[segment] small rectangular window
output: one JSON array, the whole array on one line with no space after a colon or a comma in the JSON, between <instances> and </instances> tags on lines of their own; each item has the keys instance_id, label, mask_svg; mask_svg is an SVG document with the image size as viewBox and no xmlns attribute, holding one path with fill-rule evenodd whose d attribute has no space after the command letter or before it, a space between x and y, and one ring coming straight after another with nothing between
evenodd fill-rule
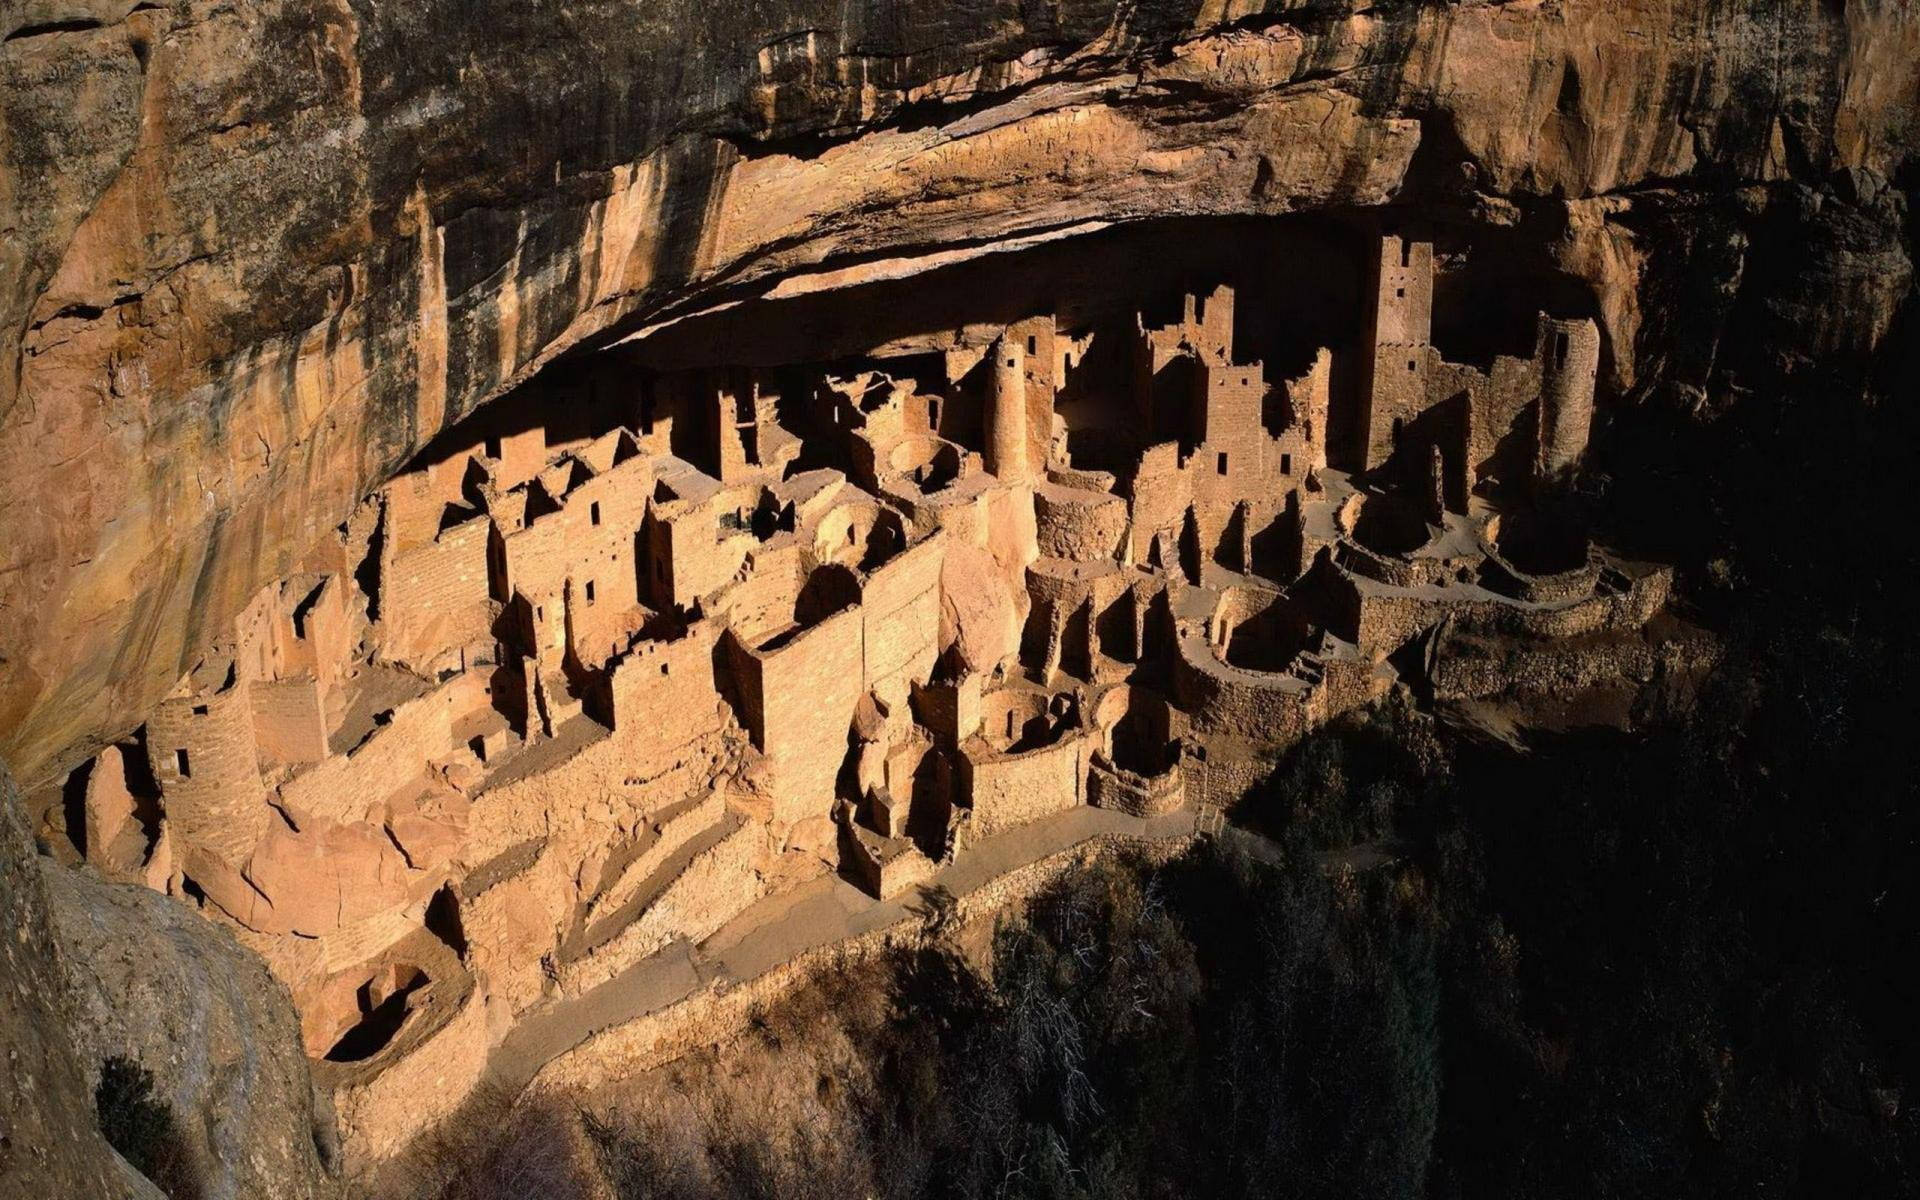
<instances>
[{"instance_id":1,"label":"small rectangular window","mask_svg":"<svg viewBox=\"0 0 1920 1200\"><path fill-rule=\"evenodd\" d=\"M204 716L208 715L210 710L208 705L201 704L192 706L192 714L196 716Z\"/></svg>"},{"instance_id":2,"label":"small rectangular window","mask_svg":"<svg viewBox=\"0 0 1920 1200\"><path fill-rule=\"evenodd\" d=\"M1225 476L1228 472L1228 453L1222 452L1217 455L1217 473Z\"/></svg>"},{"instance_id":3,"label":"small rectangular window","mask_svg":"<svg viewBox=\"0 0 1920 1200\"><path fill-rule=\"evenodd\" d=\"M1411 241L1403 240L1401 244L1401 267L1410 267L1413 247Z\"/></svg>"},{"instance_id":4,"label":"small rectangular window","mask_svg":"<svg viewBox=\"0 0 1920 1200\"><path fill-rule=\"evenodd\" d=\"M930 427L937 427L939 415L939 402L937 398L930 398L928 402L928 420Z\"/></svg>"},{"instance_id":5,"label":"small rectangular window","mask_svg":"<svg viewBox=\"0 0 1920 1200\"><path fill-rule=\"evenodd\" d=\"M1014 737L1015 731L1015 713L1010 710L1006 716L1006 736L1010 739Z\"/></svg>"},{"instance_id":6,"label":"small rectangular window","mask_svg":"<svg viewBox=\"0 0 1920 1200\"><path fill-rule=\"evenodd\" d=\"M589 512L591 525L598 526L601 522L601 507L598 501L591 503Z\"/></svg>"},{"instance_id":7,"label":"small rectangular window","mask_svg":"<svg viewBox=\"0 0 1920 1200\"><path fill-rule=\"evenodd\" d=\"M180 748L175 751L175 763L178 774L183 779L191 777L189 754L188 749Z\"/></svg>"},{"instance_id":8,"label":"small rectangular window","mask_svg":"<svg viewBox=\"0 0 1920 1200\"><path fill-rule=\"evenodd\" d=\"M544 610L543 606L536 606L536 621L544 621Z\"/></svg>"},{"instance_id":9,"label":"small rectangular window","mask_svg":"<svg viewBox=\"0 0 1920 1200\"><path fill-rule=\"evenodd\" d=\"M1291 455L1284 452L1281 456L1281 471L1283 475L1291 475Z\"/></svg>"},{"instance_id":10,"label":"small rectangular window","mask_svg":"<svg viewBox=\"0 0 1920 1200\"><path fill-rule=\"evenodd\" d=\"M670 673L670 665L663 661L660 665L660 674L667 677Z\"/></svg>"},{"instance_id":11,"label":"small rectangular window","mask_svg":"<svg viewBox=\"0 0 1920 1200\"><path fill-rule=\"evenodd\" d=\"M595 601L595 585L593 581L587 581L584 590L586 603L591 606Z\"/></svg>"},{"instance_id":12,"label":"small rectangular window","mask_svg":"<svg viewBox=\"0 0 1920 1200\"><path fill-rule=\"evenodd\" d=\"M1037 337L1033 336L1029 336L1027 340L1027 354L1037 354Z\"/></svg>"},{"instance_id":13,"label":"small rectangular window","mask_svg":"<svg viewBox=\"0 0 1920 1200\"><path fill-rule=\"evenodd\" d=\"M498 460L501 456L501 440L496 437L486 439L484 446L484 452L487 457Z\"/></svg>"},{"instance_id":14,"label":"small rectangular window","mask_svg":"<svg viewBox=\"0 0 1920 1200\"><path fill-rule=\"evenodd\" d=\"M1411 372L1417 371L1417 360L1408 360L1407 369Z\"/></svg>"},{"instance_id":15,"label":"small rectangular window","mask_svg":"<svg viewBox=\"0 0 1920 1200\"><path fill-rule=\"evenodd\" d=\"M1569 353L1569 339L1567 334L1563 332L1556 333L1555 347L1556 367L1564 367Z\"/></svg>"},{"instance_id":16,"label":"small rectangular window","mask_svg":"<svg viewBox=\"0 0 1920 1200\"><path fill-rule=\"evenodd\" d=\"M1404 286L1396 289L1395 296L1398 298L1404 299L1406 294Z\"/></svg>"}]
</instances>

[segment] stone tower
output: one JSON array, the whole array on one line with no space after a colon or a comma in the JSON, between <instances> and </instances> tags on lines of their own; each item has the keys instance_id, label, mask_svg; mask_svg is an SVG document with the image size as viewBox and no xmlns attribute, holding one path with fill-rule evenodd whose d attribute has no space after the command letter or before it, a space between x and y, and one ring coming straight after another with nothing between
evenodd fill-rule
<instances>
[{"instance_id":1,"label":"stone tower","mask_svg":"<svg viewBox=\"0 0 1920 1200\"><path fill-rule=\"evenodd\" d=\"M1360 468L1371 471L1393 454L1396 422L1413 419L1426 405L1426 379L1431 359L1431 314L1433 294L1433 245L1395 235L1382 235L1372 268L1374 298L1369 330L1371 350L1367 390L1367 408Z\"/></svg>"},{"instance_id":2,"label":"stone tower","mask_svg":"<svg viewBox=\"0 0 1920 1200\"><path fill-rule=\"evenodd\" d=\"M1023 340L1011 328L992 347L988 404L986 469L1004 482L1020 482L1028 478L1028 404Z\"/></svg>"},{"instance_id":3,"label":"stone tower","mask_svg":"<svg viewBox=\"0 0 1920 1200\"><path fill-rule=\"evenodd\" d=\"M1539 320L1535 357L1541 368L1541 396L1538 463L1542 475L1552 475L1576 465L1586 449L1592 421L1600 341L1597 325L1590 319L1561 320L1544 315Z\"/></svg>"}]
</instances>

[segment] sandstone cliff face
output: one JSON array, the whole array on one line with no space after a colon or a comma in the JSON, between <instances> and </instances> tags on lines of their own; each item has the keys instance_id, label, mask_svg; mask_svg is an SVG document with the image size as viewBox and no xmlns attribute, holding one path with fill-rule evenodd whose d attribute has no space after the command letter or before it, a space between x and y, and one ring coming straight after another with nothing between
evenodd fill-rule
<instances>
[{"instance_id":1,"label":"sandstone cliff face","mask_svg":"<svg viewBox=\"0 0 1920 1200\"><path fill-rule=\"evenodd\" d=\"M8 933L0 942L0 1058L6 1063L6 1086L0 1089L0 1192L10 1196L93 1196L147 1200L161 1195L110 1148L96 1126L94 1095L71 1040L77 1029L76 1012L66 991L46 897L11 779L0 765L0 919Z\"/></svg>"},{"instance_id":2,"label":"sandstone cliff face","mask_svg":"<svg viewBox=\"0 0 1920 1200\"><path fill-rule=\"evenodd\" d=\"M261 962L220 929L180 904L140 887L111 884L34 854L10 777L0 765L0 915L9 934L0 941L0 1051L7 1064L8 1087L0 1088L0 1195L155 1199L163 1194L109 1147L96 1123L95 1086L107 1058L129 1059L154 1076L154 1098L168 1106L181 1144L167 1148L202 1200L308 1199L338 1194L316 1148L333 1140L329 1117L317 1115L290 997Z\"/></svg>"},{"instance_id":3,"label":"sandstone cliff face","mask_svg":"<svg viewBox=\"0 0 1920 1200\"><path fill-rule=\"evenodd\" d=\"M1618 394L1706 396L1727 321L1756 312L1770 324L1766 369L1872 349L1910 285L1902 212L1920 79L1920 14L1901 0L1432 3L1071 0L1051 5L820 2L367 4L282 0L237 9L200 0L8 0L0 15L0 475L0 752L37 783L142 716L260 583L300 568L320 536L427 438L562 351L748 295L801 293L1153 215L1279 213L1401 204L1444 205L1506 227L1532 252L1591 291L1608 339L1608 381Z\"/></svg>"},{"instance_id":4,"label":"sandstone cliff face","mask_svg":"<svg viewBox=\"0 0 1920 1200\"><path fill-rule=\"evenodd\" d=\"M176 901L140 886L105 884L88 873L40 860L74 1013L69 1028L83 1061L96 1064L115 1056L138 1062L155 1076L155 1093L180 1117L184 1154L203 1200L310 1200L335 1193L316 1148L333 1140L327 1120L315 1118L313 1093L291 997L258 957L242 948L231 935Z\"/></svg>"}]
</instances>

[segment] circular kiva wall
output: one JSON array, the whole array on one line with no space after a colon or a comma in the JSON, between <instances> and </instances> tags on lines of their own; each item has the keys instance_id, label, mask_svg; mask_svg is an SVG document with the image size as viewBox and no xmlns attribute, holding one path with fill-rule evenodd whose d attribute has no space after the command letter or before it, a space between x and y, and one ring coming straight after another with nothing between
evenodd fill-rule
<instances>
[{"instance_id":1,"label":"circular kiva wall","mask_svg":"<svg viewBox=\"0 0 1920 1200\"><path fill-rule=\"evenodd\" d=\"M1224 590L1216 607L1211 627L1214 652L1222 662L1244 671L1269 673L1285 671L1301 651L1309 646L1316 630L1300 607L1279 593L1258 588L1237 586Z\"/></svg>"},{"instance_id":2,"label":"circular kiva wall","mask_svg":"<svg viewBox=\"0 0 1920 1200\"><path fill-rule=\"evenodd\" d=\"M1040 555L1078 562L1109 561L1117 554L1128 525L1129 513L1126 499L1112 493L1064 485L1049 481L1035 490L1036 539Z\"/></svg>"},{"instance_id":3,"label":"circular kiva wall","mask_svg":"<svg viewBox=\"0 0 1920 1200\"><path fill-rule=\"evenodd\" d=\"M1180 709L1188 715L1193 730L1272 742L1293 740L1305 731L1315 685L1283 668L1305 643L1307 632L1278 593L1244 586L1224 592L1212 622L1183 626L1174 665L1174 693ZM1264 664L1277 664L1273 670L1242 666L1230 661L1229 655ZM1245 638L1236 656L1233 649L1236 636Z\"/></svg>"},{"instance_id":4,"label":"circular kiva wall","mask_svg":"<svg viewBox=\"0 0 1920 1200\"><path fill-rule=\"evenodd\" d=\"M1074 723L1072 712L1056 715L1050 711L1051 695L1037 690L1022 688L1002 688L983 694L981 736L996 754L1018 754L1051 746L1060 740Z\"/></svg>"},{"instance_id":5,"label":"circular kiva wall","mask_svg":"<svg viewBox=\"0 0 1920 1200\"><path fill-rule=\"evenodd\" d=\"M1417 505L1403 497L1387 494L1364 494L1353 497L1343 505L1339 515L1342 532L1358 545L1377 554L1392 556L1408 555L1426 545L1433 537L1424 514Z\"/></svg>"},{"instance_id":6,"label":"circular kiva wall","mask_svg":"<svg viewBox=\"0 0 1920 1200\"><path fill-rule=\"evenodd\" d=\"M1584 530L1574 523L1539 514L1519 513L1502 516L1490 525L1495 547L1505 562L1523 573L1538 576L1554 575L1576 570L1588 565L1589 541Z\"/></svg>"},{"instance_id":7,"label":"circular kiva wall","mask_svg":"<svg viewBox=\"0 0 1920 1200\"><path fill-rule=\"evenodd\" d=\"M959 477L964 453L956 444L934 436L908 436L898 442L889 453L888 464L893 473L914 483L924 495L939 491Z\"/></svg>"},{"instance_id":8,"label":"circular kiva wall","mask_svg":"<svg viewBox=\"0 0 1920 1200\"><path fill-rule=\"evenodd\" d=\"M1494 590L1524 601L1547 604L1567 603L1593 593L1600 570L1591 559L1591 545L1583 530L1573 525L1534 513L1495 517L1486 529L1486 546L1492 559L1485 574L1486 585Z\"/></svg>"},{"instance_id":9,"label":"circular kiva wall","mask_svg":"<svg viewBox=\"0 0 1920 1200\"><path fill-rule=\"evenodd\" d=\"M870 570L891 558L906 546L904 524L897 513L871 502L859 501L834 506L815 526L814 553L816 561Z\"/></svg>"},{"instance_id":10,"label":"circular kiva wall","mask_svg":"<svg viewBox=\"0 0 1920 1200\"><path fill-rule=\"evenodd\" d=\"M1093 705L1093 724L1098 733L1100 751L1109 762L1125 771L1144 776L1158 775L1171 768L1174 762L1175 712L1162 695L1144 687L1122 684L1106 690Z\"/></svg>"}]
</instances>

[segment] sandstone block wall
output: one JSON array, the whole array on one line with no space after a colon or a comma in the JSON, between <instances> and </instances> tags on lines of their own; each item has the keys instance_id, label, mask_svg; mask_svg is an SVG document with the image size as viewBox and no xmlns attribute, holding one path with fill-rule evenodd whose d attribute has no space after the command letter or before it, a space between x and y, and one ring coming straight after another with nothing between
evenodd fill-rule
<instances>
[{"instance_id":1,"label":"sandstone block wall","mask_svg":"<svg viewBox=\"0 0 1920 1200\"><path fill-rule=\"evenodd\" d=\"M583 959L562 968L559 981L567 993L576 995L612 978L677 939L698 942L762 896L763 886L754 866L765 847L766 832L755 824L735 821L734 827L710 849L696 856L632 924Z\"/></svg>"},{"instance_id":2,"label":"sandstone block wall","mask_svg":"<svg viewBox=\"0 0 1920 1200\"><path fill-rule=\"evenodd\" d=\"M940 647L940 580L945 554L944 536L938 534L908 549L873 572L864 584L860 611L862 620L863 677L868 688L892 706L905 705L912 684L924 682L930 675Z\"/></svg>"},{"instance_id":3,"label":"sandstone block wall","mask_svg":"<svg viewBox=\"0 0 1920 1200\"><path fill-rule=\"evenodd\" d=\"M449 649L488 640L495 612L490 590L489 541L496 535L491 520L479 515L440 533L436 539L409 551L393 552L382 563L380 619L375 633L383 656L407 664L427 664Z\"/></svg>"},{"instance_id":4,"label":"sandstone block wall","mask_svg":"<svg viewBox=\"0 0 1920 1200\"><path fill-rule=\"evenodd\" d=\"M971 802L972 814L971 836L977 840L1084 803L1085 763L1089 745L1085 738L1070 737L1054 745L1018 754L964 759L960 772L960 787Z\"/></svg>"},{"instance_id":5,"label":"sandstone block wall","mask_svg":"<svg viewBox=\"0 0 1920 1200\"><path fill-rule=\"evenodd\" d=\"M271 812L264 803L249 686L238 684L224 692L202 697L183 697L164 702L149 720L147 742L150 766L165 799L168 817L177 841L238 866L265 828Z\"/></svg>"},{"instance_id":6,"label":"sandstone block wall","mask_svg":"<svg viewBox=\"0 0 1920 1200\"><path fill-rule=\"evenodd\" d=\"M647 641L613 667L611 681L614 733L636 763L658 763L669 751L719 730L719 690L713 668L717 629L704 621L674 641Z\"/></svg>"},{"instance_id":7,"label":"sandstone block wall","mask_svg":"<svg viewBox=\"0 0 1920 1200\"><path fill-rule=\"evenodd\" d=\"M319 681L308 676L295 679L255 682L249 689L259 762L263 769L317 762L328 756L328 724Z\"/></svg>"},{"instance_id":8,"label":"sandstone block wall","mask_svg":"<svg viewBox=\"0 0 1920 1200\"><path fill-rule=\"evenodd\" d=\"M848 733L856 704L864 691L863 612L853 607L829 617L773 650L753 650L735 643L731 657L745 711L743 715L757 747L767 756L774 797L774 821L782 827L830 808L835 780L849 749Z\"/></svg>"},{"instance_id":9,"label":"sandstone block wall","mask_svg":"<svg viewBox=\"0 0 1920 1200\"><path fill-rule=\"evenodd\" d=\"M427 773L429 762L453 752L452 730L458 722L491 706L486 686L476 671L459 674L425 695L403 703L359 745L348 753L327 757L293 778L279 790L282 804L315 817L348 822L363 819L372 807Z\"/></svg>"}]
</instances>

